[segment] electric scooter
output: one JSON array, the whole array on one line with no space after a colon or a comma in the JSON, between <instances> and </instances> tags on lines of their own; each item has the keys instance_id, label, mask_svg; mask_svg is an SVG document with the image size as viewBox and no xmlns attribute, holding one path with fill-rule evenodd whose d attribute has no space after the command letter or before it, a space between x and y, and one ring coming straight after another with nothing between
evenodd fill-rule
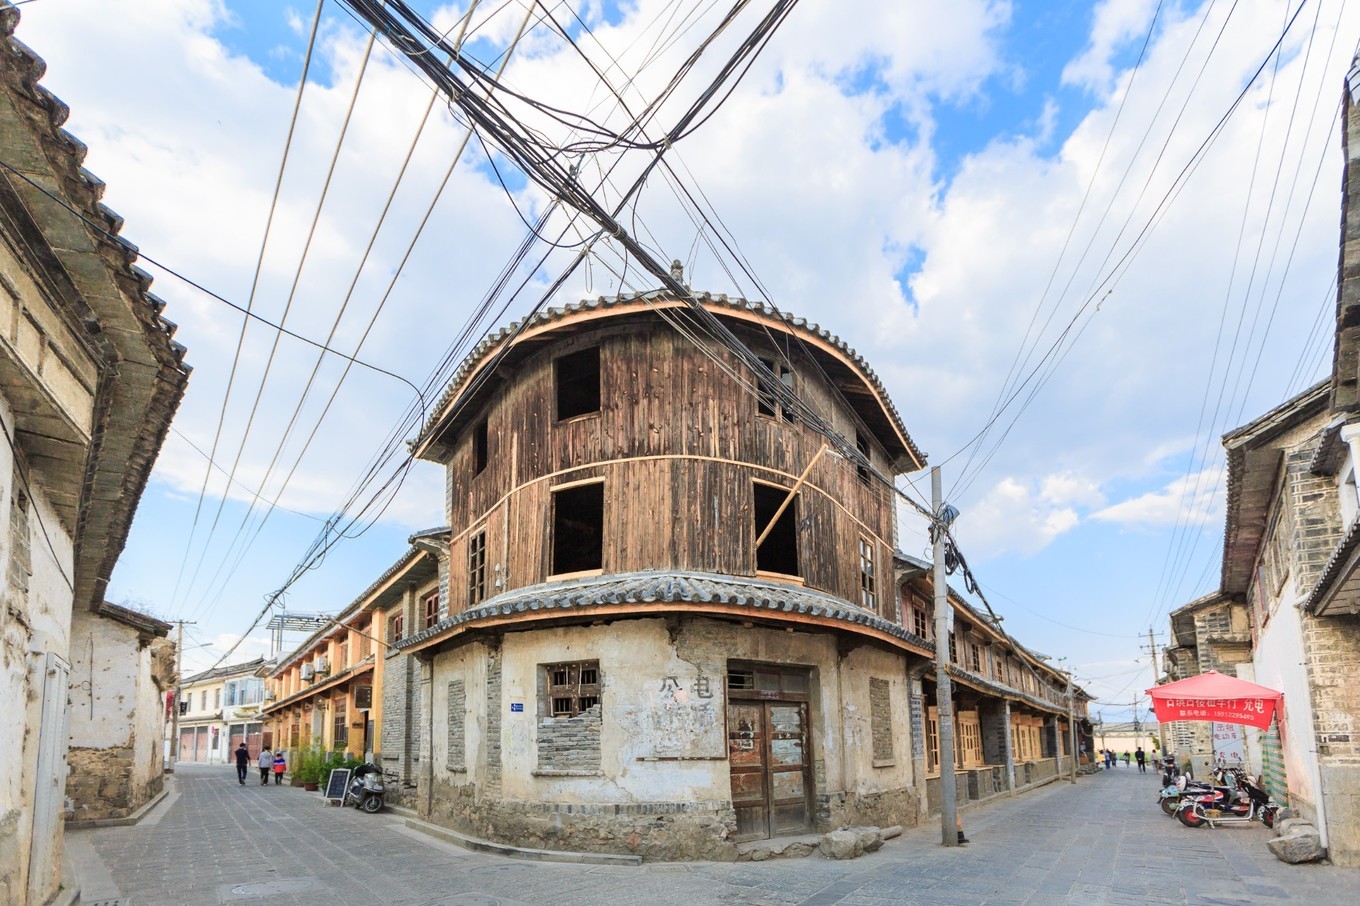
<instances>
[{"instance_id":1,"label":"electric scooter","mask_svg":"<svg viewBox=\"0 0 1360 906\"><path fill-rule=\"evenodd\" d=\"M1188 827L1196 828L1206 826L1217 827L1222 825L1245 824L1259 820L1268 828L1273 828L1279 805L1272 802L1268 793L1255 782L1255 778L1248 775L1240 780L1239 798L1227 803L1207 803L1189 799L1176 813L1177 818Z\"/></svg>"},{"instance_id":2,"label":"electric scooter","mask_svg":"<svg viewBox=\"0 0 1360 906\"><path fill-rule=\"evenodd\" d=\"M354 804L356 808L370 814L376 813L383 808L385 801L385 789L381 769L371 763L365 763L355 768L341 805Z\"/></svg>"}]
</instances>

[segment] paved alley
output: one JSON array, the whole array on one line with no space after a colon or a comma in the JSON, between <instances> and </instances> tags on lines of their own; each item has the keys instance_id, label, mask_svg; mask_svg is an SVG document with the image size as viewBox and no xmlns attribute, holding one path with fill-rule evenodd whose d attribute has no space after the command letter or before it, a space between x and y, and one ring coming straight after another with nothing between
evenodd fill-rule
<instances>
[{"instance_id":1,"label":"paved alley","mask_svg":"<svg viewBox=\"0 0 1360 906\"><path fill-rule=\"evenodd\" d=\"M876 853L845 863L817 857L756 863L651 864L635 867L540 863L472 853L405 827L402 817L389 813L373 816L326 806L318 795L295 788L236 784L234 768L182 765L176 770L169 795L139 826L68 832L68 857L82 886L83 902L132 906L199 904L420 904L424 906L477 906L529 904L842 904L850 906L877 904L1212 904L1223 905L1360 902L1360 872L1325 865L1290 866L1275 860L1264 846L1269 832L1261 827L1190 830L1159 812L1154 776L1123 767L1080 779L1076 787L1064 782L965 814L970 846L949 850L938 845L938 823L912 829Z\"/></svg>"}]
</instances>

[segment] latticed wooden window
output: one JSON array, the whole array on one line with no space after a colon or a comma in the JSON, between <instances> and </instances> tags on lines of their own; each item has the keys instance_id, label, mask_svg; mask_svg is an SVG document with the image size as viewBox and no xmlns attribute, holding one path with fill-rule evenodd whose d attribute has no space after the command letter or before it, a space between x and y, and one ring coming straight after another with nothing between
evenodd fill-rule
<instances>
[{"instance_id":1,"label":"latticed wooden window","mask_svg":"<svg viewBox=\"0 0 1360 906\"><path fill-rule=\"evenodd\" d=\"M469 570L468 607L474 606L481 602L486 597L486 536L484 530L472 536L469 541Z\"/></svg>"},{"instance_id":2,"label":"latticed wooden window","mask_svg":"<svg viewBox=\"0 0 1360 906\"><path fill-rule=\"evenodd\" d=\"M600 678L598 660L546 665L541 669L545 672L547 691L546 702L548 715L555 717L573 717L600 703Z\"/></svg>"},{"instance_id":3,"label":"latticed wooden window","mask_svg":"<svg viewBox=\"0 0 1360 906\"><path fill-rule=\"evenodd\" d=\"M860 603L862 607L872 611L877 611L875 552L875 547L872 541L862 536L859 540L859 549L861 573L860 578Z\"/></svg>"},{"instance_id":4,"label":"latticed wooden window","mask_svg":"<svg viewBox=\"0 0 1360 906\"><path fill-rule=\"evenodd\" d=\"M388 639L389 643L395 643L404 638L404 613L399 610L389 618L388 625Z\"/></svg>"},{"instance_id":5,"label":"latticed wooden window","mask_svg":"<svg viewBox=\"0 0 1360 906\"><path fill-rule=\"evenodd\" d=\"M928 775L938 773L940 761L939 754L939 733L938 708L928 708L926 727L927 734L926 757Z\"/></svg>"},{"instance_id":6,"label":"latticed wooden window","mask_svg":"<svg viewBox=\"0 0 1360 906\"><path fill-rule=\"evenodd\" d=\"M977 673L982 673L982 667L981 646L975 644L971 644L971 658L972 670Z\"/></svg>"},{"instance_id":7,"label":"latticed wooden window","mask_svg":"<svg viewBox=\"0 0 1360 906\"><path fill-rule=\"evenodd\" d=\"M929 640L930 636L930 620L928 612L923 605L918 602L912 607L913 617L913 628L916 635L923 639Z\"/></svg>"}]
</instances>

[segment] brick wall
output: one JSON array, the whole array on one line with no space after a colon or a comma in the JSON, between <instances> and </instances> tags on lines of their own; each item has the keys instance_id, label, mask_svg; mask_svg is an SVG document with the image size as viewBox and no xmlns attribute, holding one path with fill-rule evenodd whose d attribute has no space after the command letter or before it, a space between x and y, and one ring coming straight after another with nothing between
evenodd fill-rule
<instances>
[{"instance_id":1,"label":"brick wall","mask_svg":"<svg viewBox=\"0 0 1360 906\"><path fill-rule=\"evenodd\" d=\"M503 765L501 755L502 703L502 656L498 645L494 647L488 647L486 677L486 708L487 722L486 745L486 795L495 797L501 794Z\"/></svg>"},{"instance_id":2,"label":"brick wall","mask_svg":"<svg viewBox=\"0 0 1360 906\"><path fill-rule=\"evenodd\" d=\"M537 737L538 771L543 772L593 773L600 771L601 759L602 708L597 704L573 717L542 717L538 718Z\"/></svg>"},{"instance_id":3,"label":"brick wall","mask_svg":"<svg viewBox=\"0 0 1360 906\"><path fill-rule=\"evenodd\" d=\"M449 681L447 688L447 769L452 770L466 770L465 746L465 729L466 695L464 680Z\"/></svg>"},{"instance_id":4,"label":"brick wall","mask_svg":"<svg viewBox=\"0 0 1360 906\"><path fill-rule=\"evenodd\" d=\"M894 757L893 734L891 713L890 684L889 679L869 678L870 718L874 761L891 761Z\"/></svg>"}]
</instances>

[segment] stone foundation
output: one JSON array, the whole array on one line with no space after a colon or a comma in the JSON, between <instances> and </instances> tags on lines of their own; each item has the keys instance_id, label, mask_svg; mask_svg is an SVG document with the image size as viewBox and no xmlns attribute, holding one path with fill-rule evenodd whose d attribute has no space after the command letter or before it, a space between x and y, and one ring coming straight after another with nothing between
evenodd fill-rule
<instances>
[{"instance_id":1,"label":"stone foundation","mask_svg":"<svg viewBox=\"0 0 1360 906\"><path fill-rule=\"evenodd\" d=\"M921 818L921 806L915 789L899 789L872 793L837 792L819 795L816 802L816 831L825 832L844 826L864 825L885 826L916 826Z\"/></svg>"},{"instance_id":2,"label":"stone foundation","mask_svg":"<svg viewBox=\"0 0 1360 906\"><path fill-rule=\"evenodd\" d=\"M158 794L163 789L163 775L158 772L144 783L136 783L134 749L127 746L102 749L73 747L68 750L69 773L65 792L73 807L67 819L83 821L126 817Z\"/></svg>"},{"instance_id":3,"label":"stone foundation","mask_svg":"<svg viewBox=\"0 0 1360 906\"><path fill-rule=\"evenodd\" d=\"M729 802L588 804L482 799L478 802L475 785L436 781L432 813L422 818L475 837L523 848L636 855L647 861L735 861L738 851L730 839L736 828L736 815Z\"/></svg>"}]
</instances>

